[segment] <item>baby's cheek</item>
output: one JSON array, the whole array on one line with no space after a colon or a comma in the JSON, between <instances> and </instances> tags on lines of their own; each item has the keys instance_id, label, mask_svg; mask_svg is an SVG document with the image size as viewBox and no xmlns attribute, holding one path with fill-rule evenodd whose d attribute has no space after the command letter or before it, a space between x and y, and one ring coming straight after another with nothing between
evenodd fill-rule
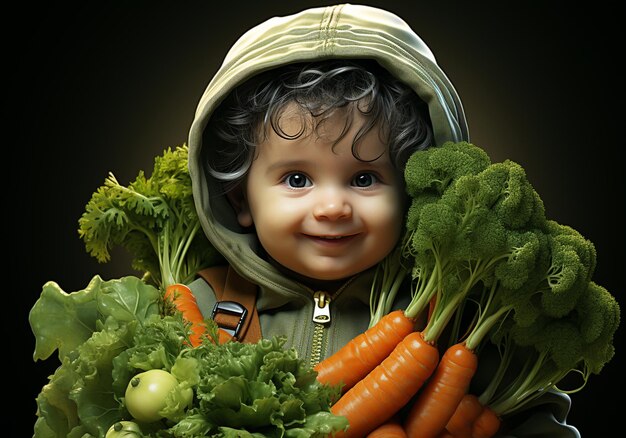
<instances>
[{"instance_id":1,"label":"baby's cheek","mask_svg":"<svg viewBox=\"0 0 626 438\"><path fill-rule=\"evenodd\" d=\"M388 226L394 228L400 224L401 226L404 215L402 202L398 197L390 196L377 201L368 207L368 214L370 217L370 221L378 226L383 227Z\"/></svg>"}]
</instances>

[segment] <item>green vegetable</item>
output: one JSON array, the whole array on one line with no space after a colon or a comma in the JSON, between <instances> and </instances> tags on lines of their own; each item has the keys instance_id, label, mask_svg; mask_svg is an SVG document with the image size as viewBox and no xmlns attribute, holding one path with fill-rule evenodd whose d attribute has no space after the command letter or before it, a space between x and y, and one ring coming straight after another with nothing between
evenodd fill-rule
<instances>
[{"instance_id":1,"label":"green vegetable","mask_svg":"<svg viewBox=\"0 0 626 438\"><path fill-rule=\"evenodd\" d=\"M330 406L339 396L339 389L319 384L314 371L306 366L294 349L284 349L285 338L265 339L256 344L228 343L220 346L207 342L195 348L188 347L189 327L178 314L163 316L159 313L160 292L134 276L105 282L96 276L87 289L68 294L56 287L38 300L30 317L39 342L36 356L78 342L71 330L61 330L64 319L90 323L86 332L93 330L84 341L60 357L62 362L37 398L38 416L34 437L104 437L114 423L136 416L145 437L189 436L324 436L345 428L346 420L330 413ZM157 396L146 397L140 392L127 392L134 379L165 373L173 376ZM45 316L48 305L57 312L54 320ZM208 328L215 337L217 328L213 325ZM156 412L163 420L150 416ZM88 313L82 313L88 302ZM144 389L142 384L133 389Z\"/></svg>"},{"instance_id":2,"label":"green vegetable","mask_svg":"<svg viewBox=\"0 0 626 438\"><path fill-rule=\"evenodd\" d=\"M154 422L163 418L167 415L169 418L181 416L183 411L190 405L193 395L193 391L189 388L180 388L177 379L170 373L161 369L152 369L138 374L131 379L127 387L125 394L124 403L130 414L137 420L141 422ZM168 415L160 413L169 403L178 406L174 416L170 413ZM167 401L168 397L172 398L176 401Z\"/></svg>"},{"instance_id":3,"label":"green vegetable","mask_svg":"<svg viewBox=\"0 0 626 438\"><path fill-rule=\"evenodd\" d=\"M113 424L107 432L104 438L135 438L143 436L141 430L137 424L131 421L120 421Z\"/></svg>"},{"instance_id":4,"label":"green vegetable","mask_svg":"<svg viewBox=\"0 0 626 438\"><path fill-rule=\"evenodd\" d=\"M95 276L86 289L70 293L65 292L52 282L46 284L42 293L30 312L29 320L37 341L34 356L35 360L48 358L58 347L60 365L37 397L38 417L35 427L35 437L81 437L88 432L93 436L104 436L111 424L123 419L125 410L115 398L112 388L115 382L113 360L131 345L138 323L159 315L160 293L156 288L133 276L104 282L99 276Z\"/></svg>"},{"instance_id":5,"label":"green vegetable","mask_svg":"<svg viewBox=\"0 0 626 438\"><path fill-rule=\"evenodd\" d=\"M133 257L133 268L147 272L150 280L162 289L174 283L189 283L202 268L214 265L222 258L218 252L211 246L201 229L192 196L191 182L187 166L188 149L185 144L172 150L168 148L162 156L156 157L152 174L148 179L142 171L127 187L119 183L112 173L93 195L79 221L79 234L85 243L87 251L101 262L110 261L110 249L116 246L124 247Z\"/></svg>"},{"instance_id":6,"label":"green vegetable","mask_svg":"<svg viewBox=\"0 0 626 438\"><path fill-rule=\"evenodd\" d=\"M408 317L428 316L428 321L422 330L425 340L440 343L445 335L449 344L463 340L468 348L478 353L489 341L497 346L501 357L493 378L481 398L482 403L492 402L501 415L514 412L548 389L558 389L557 384L571 372L579 373L583 378L582 390L590 374L599 372L614 355L613 336L619 324L619 306L610 293L591 281L596 263L595 246L577 231L548 218L542 200L529 181L523 168L515 162L492 163L485 151L471 143L451 143L414 153L405 167L406 188L412 202L405 221L406 229L399 248L380 266L372 293L372 326L386 313L406 276L410 274L412 299L405 311Z\"/></svg>"},{"instance_id":7,"label":"green vegetable","mask_svg":"<svg viewBox=\"0 0 626 438\"><path fill-rule=\"evenodd\" d=\"M73 354L77 348L91 337L95 331L100 330L109 317L120 322L134 321L139 315L143 320L150 315L158 313L160 302L160 293L152 286L147 285L139 279L131 276L105 282L96 274L84 290L76 291L69 294L62 290L57 283L50 281L44 285L41 294L29 314L29 321L36 340L34 360L43 360L48 358L57 348L61 362Z\"/></svg>"},{"instance_id":8,"label":"green vegetable","mask_svg":"<svg viewBox=\"0 0 626 438\"><path fill-rule=\"evenodd\" d=\"M492 408L501 415L513 414L549 388L569 392L577 392L584 388L591 374L599 374L605 365L614 355L613 336L620 323L620 310L617 301L605 288L592 281L588 281L585 289L580 292L574 310L561 317L552 317L540 312L530 325L513 324L513 321L505 321L506 326L492 333L503 355L499 370L480 397L481 402L490 404ZM560 387L560 383L573 372L578 374L581 380L579 386L569 390ZM511 375L512 363L515 355L516 376L511 383L505 376Z\"/></svg>"},{"instance_id":9,"label":"green vegetable","mask_svg":"<svg viewBox=\"0 0 626 438\"><path fill-rule=\"evenodd\" d=\"M425 186L430 180L430 186L424 190L431 201L425 204L419 200L415 202L408 215L406 249L414 259L413 271L417 282L415 297L407 309L408 314L420 314L434 297L436 304L425 332L425 338L437 339L473 288L480 283L490 284L495 278L509 288L519 287L534 268L535 258L541 247L535 242L542 239L542 228L546 221L542 202L528 181L522 168L511 160L487 165L483 160L471 168L475 173L455 174L462 165L457 159L466 160L465 156L458 154L445 155L445 150L452 146L443 145L442 153L446 159L433 160L438 166L436 170L447 178L449 185L434 199L431 186L435 185L438 194L441 174L434 179L416 180L416 187ZM416 166L427 166L425 161L421 159L408 161L407 173ZM461 143L453 145L455 150L464 149L475 151L476 146ZM407 189L419 199L419 191L409 184ZM430 155L439 155L434 148Z\"/></svg>"}]
</instances>

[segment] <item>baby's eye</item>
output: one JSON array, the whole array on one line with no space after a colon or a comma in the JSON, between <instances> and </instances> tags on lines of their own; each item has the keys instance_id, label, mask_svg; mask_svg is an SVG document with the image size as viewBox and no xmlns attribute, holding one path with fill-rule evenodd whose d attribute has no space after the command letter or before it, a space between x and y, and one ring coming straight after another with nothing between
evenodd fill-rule
<instances>
[{"instance_id":1,"label":"baby's eye","mask_svg":"<svg viewBox=\"0 0 626 438\"><path fill-rule=\"evenodd\" d=\"M301 173L292 173L285 177L284 181L289 187L294 188L302 188L311 186L311 182L307 176Z\"/></svg>"},{"instance_id":2,"label":"baby's eye","mask_svg":"<svg viewBox=\"0 0 626 438\"><path fill-rule=\"evenodd\" d=\"M355 176L352 183L356 187L370 187L378 181L377 177L371 173L362 173Z\"/></svg>"}]
</instances>

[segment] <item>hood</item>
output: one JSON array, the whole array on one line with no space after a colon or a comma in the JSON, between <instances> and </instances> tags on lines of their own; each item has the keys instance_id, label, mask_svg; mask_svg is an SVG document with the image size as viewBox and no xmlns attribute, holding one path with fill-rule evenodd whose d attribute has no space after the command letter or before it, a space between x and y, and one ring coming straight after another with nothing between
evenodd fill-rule
<instances>
[{"instance_id":1,"label":"hood","mask_svg":"<svg viewBox=\"0 0 626 438\"><path fill-rule=\"evenodd\" d=\"M214 110L233 88L261 72L290 63L314 60L355 58L374 60L414 90L427 105L433 128L435 143L439 145L447 141L469 140L466 122L460 100L451 83L437 64L434 55L416 33L399 17L382 9L360 5L342 4L333 6L308 9L293 15L272 18L251 29L239 38L227 54L220 68L210 82L200 100L189 134L189 167L193 184L193 193L203 229L214 246L241 275L286 297L303 287L299 284L286 278L273 266L258 255L256 236L239 228L234 212L221 191L221 186L207 174L201 159L201 149L212 145L203 143L203 132Z\"/></svg>"}]
</instances>

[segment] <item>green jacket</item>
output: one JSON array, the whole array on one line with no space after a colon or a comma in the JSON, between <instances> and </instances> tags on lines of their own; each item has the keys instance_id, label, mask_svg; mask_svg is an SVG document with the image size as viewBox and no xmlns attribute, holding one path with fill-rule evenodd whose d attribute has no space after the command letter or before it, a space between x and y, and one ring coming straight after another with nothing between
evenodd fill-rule
<instances>
[{"instance_id":1,"label":"green jacket","mask_svg":"<svg viewBox=\"0 0 626 438\"><path fill-rule=\"evenodd\" d=\"M322 324L313 322L314 291L295 279L286 276L263 256L255 235L240 227L220 185L204 169L201 152L203 148L210 148L212 144L203 144L203 132L214 110L235 86L262 72L288 63L335 58L372 58L413 89L428 106L436 144L451 141L469 140L467 125L459 97L428 47L402 19L384 10L365 6L345 4L311 9L289 16L272 18L247 31L232 47L201 98L189 134L189 166L193 184L193 191L202 226L209 240L239 274L259 286L257 304L263 336L287 335L289 345L294 347L312 364L330 355L352 338L366 329L369 322L369 297L373 270L362 273L348 281L336 291L324 291L330 295L330 323ZM538 436L577 436L575 429L559 425L569 407L569 397L555 395L556 404L545 405L554 408L535 422L538 428L535 432L548 431ZM213 292L204 280L199 279L190 285L207 317L216 301ZM407 293L398 299L397 308L402 308L409 298ZM557 413L556 420L550 413Z\"/></svg>"}]
</instances>

